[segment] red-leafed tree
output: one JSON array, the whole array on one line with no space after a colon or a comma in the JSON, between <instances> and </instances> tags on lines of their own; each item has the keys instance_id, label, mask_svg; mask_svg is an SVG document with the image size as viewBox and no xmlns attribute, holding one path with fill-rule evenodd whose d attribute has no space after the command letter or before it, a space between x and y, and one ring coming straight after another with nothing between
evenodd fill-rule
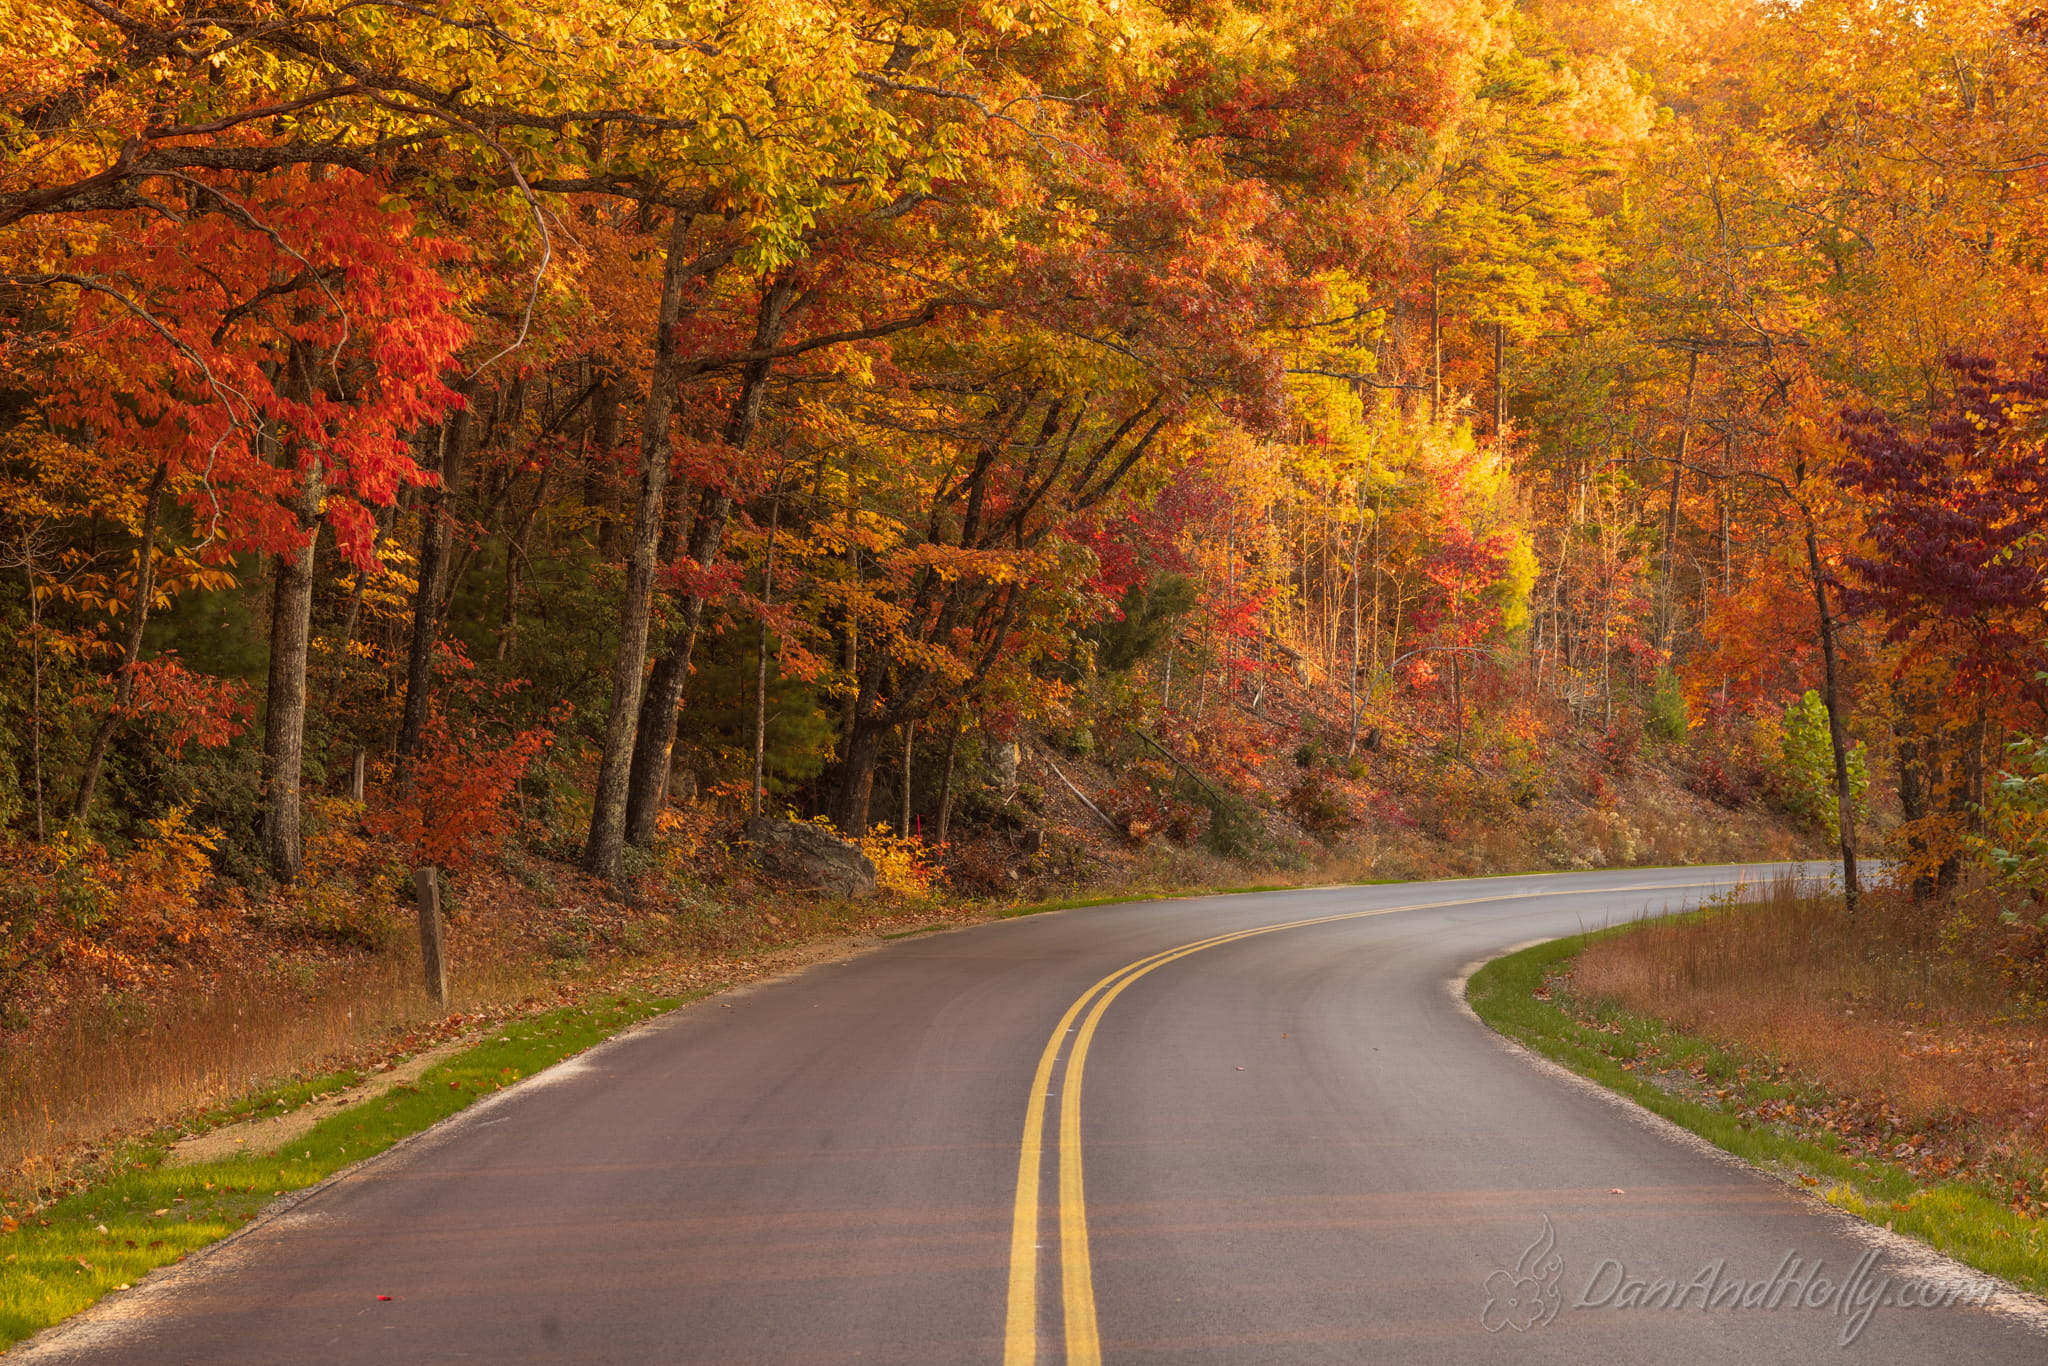
<instances>
[{"instance_id":1,"label":"red-leafed tree","mask_svg":"<svg viewBox=\"0 0 2048 1366\"><path fill-rule=\"evenodd\" d=\"M1856 411L1843 416L1849 456L1834 473L1844 487L1866 498L1866 552L1845 557L1844 605L1851 611L1883 622L1887 640L1903 649L1893 683L1899 726L1900 793L1917 872L1950 881L1956 872L1953 835L1983 798L1986 752L2001 725L2039 719L2048 704L2048 526L2048 352L2015 370L1982 355L1950 358L1955 388L1923 432L1910 431L1883 412Z\"/></svg>"},{"instance_id":2,"label":"red-leafed tree","mask_svg":"<svg viewBox=\"0 0 2048 1366\"><path fill-rule=\"evenodd\" d=\"M1956 392L1923 435L1906 431L1885 413L1864 411L1845 414L1845 434L1852 456L1835 471L1840 483L1870 500L1866 517L1870 554L1848 556L1844 603L1853 611L1882 618L1891 642L1916 640L1950 654L1962 683L2001 689L2016 687L2039 706L2048 704L2035 676L2047 663L2041 629L2048 578L2048 353L2038 353L2027 370L2012 374L1987 357L1957 357L1948 362L1958 381Z\"/></svg>"},{"instance_id":3,"label":"red-leafed tree","mask_svg":"<svg viewBox=\"0 0 2048 1366\"><path fill-rule=\"evenodd\" d=\"M467 334L437 268L456 252L450 245L415 235L411 214L391 209L377 181L349 171L325 177L287 171L245 180L180 181L180 214L123 215L103 249L78 259L60 281L80 290L52 414L91 431L102 446L133 453L137 481L165 489L188 508L199 549L216 563L250 551L272 556L270 651L264 744L262 834L264 858L276 876L291 878L300 867L299 799L316 541L327 528L340 556L366 567L375 557L374 509L392 503L400 487L429 480L415 461L408 437L455 402L441 375ZM129 637L138 646L146 593L136 602Z\"/></svg>"}]
</instances>

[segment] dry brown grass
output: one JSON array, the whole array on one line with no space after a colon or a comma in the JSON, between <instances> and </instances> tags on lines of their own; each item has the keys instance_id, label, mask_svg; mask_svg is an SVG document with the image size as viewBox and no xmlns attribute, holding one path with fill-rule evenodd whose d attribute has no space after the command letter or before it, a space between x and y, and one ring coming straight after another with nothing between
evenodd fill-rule
<instances>
[{"instance_id":1,"label":"dry brown grass","mask_svg":"<svg viewBox=\"0 0 2048 1366\"><path fill-rule=\"evenodd\" d=\"M422 988L416 947L402 946L380 954L318 964L288 961L248 970L181 974L157 983L149 994L117 993L80 1003L47 1023L30 1044L0 1052L0 1170L12 1184L34 1184L83 1146L109 1135L235 1097L296 1073L335 1068L440 1029L452 1014L529 995L541 982L537 973L506 962L456 960L451 1005L438 1006Z\"/></svg>"},{"instance_id":2,"label":"dry brown grass","mask_svg":"<svg viewBox=\"0 0 2048 1366\"><path fill-rule=\"evenodd\" d=\"M1758 904L1718 909L1696 919L1652 924L1589 946L1572 974L1572 994L1666 1021L1679 1030L1780 1062L1836 1099L1836 1126L1846 1133L1912 1131L1939 1136L1951 1166L2039 1158L2048 1145L2048 1036L2039 1002L1995 955L1987 959L1977 925L1998 923L1991 903L1927 905L1890 890L1871 894L1854 920L1844 915L1839 901L1787 882L1772 886Z\"/></svg>"},{"instance_id":3,"label":"dry brown grass","mask_svg":"<svg viewBox=\"0 0 2048 1366\"><path fill-rule=\"evenodd\" d=\"M730 874L717 851L678 844L644 879L638 900L621 902L573 868L530 858L515 859L518 874L479 868L464 878L449 927L451 1001L437 1005L424 990L412 917L403 907L357 905L346 919L355 932L343 940L308 929L304 918L260 906L224 934L194 946L182 966L159 966L117 990L83 972L47 974L34 989L0 996L0 1198L37 1204L95 1178L123 1140L274 1086L389 1059L501 1018L628 986L647 995L669 995L757 975L777 950L872 927L891 916L934 913L936 908L889 901L839 903L747 883L701 889L700 876Z\"/></svg>"}]
</instances>

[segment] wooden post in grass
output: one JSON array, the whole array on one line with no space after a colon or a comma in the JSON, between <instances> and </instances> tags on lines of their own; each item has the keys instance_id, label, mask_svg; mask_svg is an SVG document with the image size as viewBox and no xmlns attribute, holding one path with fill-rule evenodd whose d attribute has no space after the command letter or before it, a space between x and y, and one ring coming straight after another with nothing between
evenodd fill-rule
<instances>
[{"instance_id":1,"label":"wooden post in grass","mask_svg":"<svg viewBox=\"0 0 2048 1366\"><path fill-rule=\"evenodd\" d=\"M414 873L423 968L427 990L438 1004L445 1005L449 998L446 960L440 904L440 882L437 869L432 866L416 869Z\"/></svg>"}]
</instances>

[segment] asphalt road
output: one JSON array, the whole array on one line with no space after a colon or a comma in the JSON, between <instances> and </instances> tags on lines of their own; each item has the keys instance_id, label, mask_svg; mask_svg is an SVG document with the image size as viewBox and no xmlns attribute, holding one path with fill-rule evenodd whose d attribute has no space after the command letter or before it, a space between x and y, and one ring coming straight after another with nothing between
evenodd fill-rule
<instances>
[{"instance_id":1,"label":"asphalt road","mask_svg":"<svg viewBox=\"0 0 2048 1366\"><path fill-rule=\"evenodd\" d=\"M1332 889L1097 907L930 935L681 1011L494 1098L205 1256L126 1293L23 1359L220 1366L332 1363L1623 1362L2048 1362L2048 1338L2023 1309L1898 1305L1972 1284L1871 1237L1815 1201L1676 1138L1501 1045L1446 989L1464 966L1503 948L1699 899L1739 869L1616 872Z\"/></svg>"}]
</instances>

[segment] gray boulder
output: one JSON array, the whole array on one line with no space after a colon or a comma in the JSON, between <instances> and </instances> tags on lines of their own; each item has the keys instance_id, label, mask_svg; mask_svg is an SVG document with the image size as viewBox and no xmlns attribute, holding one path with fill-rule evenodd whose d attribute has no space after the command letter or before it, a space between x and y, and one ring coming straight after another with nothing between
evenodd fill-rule
<instances>
[{"instance_id":1,"label":"gray boulder","mask_svg":"<svg viewBox=\"0 0 2048 1366\"><path fill-rule=\"evenodd\" d=\"M877 869L858 847L815 824L755 817L745 823L745 834L762 869L771 877L836 896L851 898L870 896L877 890Z\"/></svg>"}]
</instances>

